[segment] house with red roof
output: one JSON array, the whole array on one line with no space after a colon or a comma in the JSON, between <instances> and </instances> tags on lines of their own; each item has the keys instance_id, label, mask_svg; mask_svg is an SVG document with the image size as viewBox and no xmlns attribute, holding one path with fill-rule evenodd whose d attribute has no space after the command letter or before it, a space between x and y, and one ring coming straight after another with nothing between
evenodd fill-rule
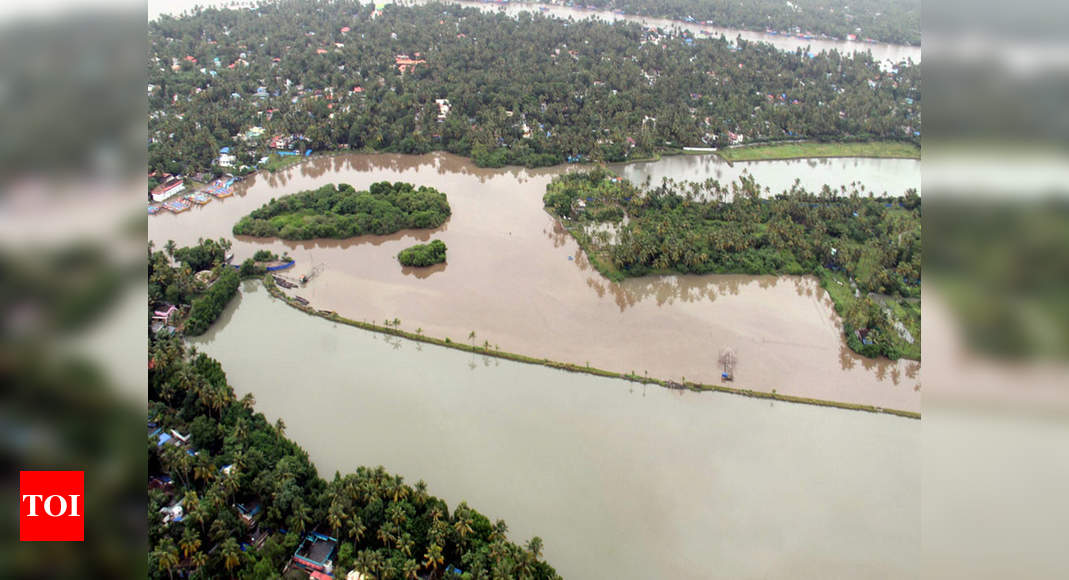
<instances>
[{"instance_id":1,"label":"house with red roof","mask_svg":"<svg viewBox=\"0 0 1069 580\"><path fill-rule=\"evenodd\" d=\"M161 202L172 196L184 191L185 187L182 179L172 177L152 190L151 195L154 202Z\"/></svg>"}]
</instances>

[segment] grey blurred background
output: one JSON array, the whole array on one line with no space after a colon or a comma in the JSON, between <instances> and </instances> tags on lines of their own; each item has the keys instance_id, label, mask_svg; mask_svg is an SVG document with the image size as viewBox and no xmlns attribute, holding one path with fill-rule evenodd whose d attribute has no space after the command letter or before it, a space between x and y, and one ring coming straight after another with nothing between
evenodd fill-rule
<instances>
[{"instance_id":1,"label":"grey blurred background","mask_svg":"<svg viewBox=\"0 0 1069 580\"><path fill-rule=\"evenodd\" d=\"M1053 1L930 0L924 4L924 135L925 273L923 378L925 395L922 518L918 525L925 551L917 575L932 578L1069 578L1069 561L1063 555L1069 511L1069 302L1069 111L1069 6ZM146 362L145 69L145 3L51 1L32 5L6 2L0 8L0 362L4 397L0 401L0 495L1 577L144 577L146 560L144 419ZM17 540L16 488L19 469L85 469L87 540L84 544L20 544Z\"/></svg>"},{"instance_id":2,"label":"grey blurred background","mask_svg":"<svg viewBox=\"0 0 1069 580\"><path fill-rule=\"evenodd\" d=\"M145 188L145 5L140 3L70 5L53 1L40 3L5 2L0 9L0 378L4 390L0 405L0 498L0 530L0 578L143 578L146 573L146 468L144 423L146 362L146 221L141 195ZM85 470L85 543L18 543L18 472L37 469Z\"/></svg>"},{"instance_id":3,"label":"grey blurred background","mask_svg":"<svg viewBox=\"0 0 1069 580\"><path fill-rule=\"evenodd\" d=\"M1069 5L1047 0L1015 2L941 0L924 3L923 32L926 131L922 147L925 230L924 362L922 513L923 576L930 578L1067 578L1069 565L1064 553L1069 507L1069 364L1069 146Z\"/></svg>"}]
</instances>

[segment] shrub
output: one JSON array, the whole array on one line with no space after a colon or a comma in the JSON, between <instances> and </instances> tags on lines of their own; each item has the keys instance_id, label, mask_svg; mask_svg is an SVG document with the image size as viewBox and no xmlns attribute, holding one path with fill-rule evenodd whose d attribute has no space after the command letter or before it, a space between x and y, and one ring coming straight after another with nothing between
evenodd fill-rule
<instances>
[{"instance_id":1,"label":"shrub","mask_svg":"<svg viewBox=\"0 0 1069 580\"><path fill-rule=\"evenodd\" d=\"M407 248L403 250L398 254L398 258L402 265L407 266L423 267L444 262L446 259L446 245L439 240L435 240L427 244L418 244Z\"/></svg>"}]
</instances>

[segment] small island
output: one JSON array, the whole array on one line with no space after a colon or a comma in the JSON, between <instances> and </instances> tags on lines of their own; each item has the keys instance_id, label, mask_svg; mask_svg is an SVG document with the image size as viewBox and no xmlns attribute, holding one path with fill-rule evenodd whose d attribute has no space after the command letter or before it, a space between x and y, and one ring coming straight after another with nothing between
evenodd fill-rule
<instances>
[{"instance_id":1,"label":"small island","mask_svg":"<svg viewBox=\"0 0 1069 580\"><path fill-rule=\"evenodd\" d=\"M434 240L427 244L417 244L404 249L398 255L398 259L403 266L418 267L425 267L445 262L447 247L441 240Z\"/></svg>"},{"instance_id":2,"label":"small island","mask_svg":"<svg viewBox=\"0 0 1069 580\"><path fill-rule=\"evenodd\" d=\"M305 240L321 238L343 239L367 234L386 235L405 229L431 229L443 225L452 213L445 194L434 188L422 186L417 188L411 184L402 182L379 182L371 185L367 191L358 191L350 185L342 184L336 187L332 184L272 200L239 220L233 228L233 234L260 237L276 237L286 240Z\"/></svg>"}]
</instances>

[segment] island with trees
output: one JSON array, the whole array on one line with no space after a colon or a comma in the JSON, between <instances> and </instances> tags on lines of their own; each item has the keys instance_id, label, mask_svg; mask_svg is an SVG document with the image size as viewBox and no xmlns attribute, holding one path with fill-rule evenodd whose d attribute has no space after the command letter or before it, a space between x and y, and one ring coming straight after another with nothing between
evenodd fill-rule
<instances>
[{"instance_id":1,"label":"island with trees","mask_svg":"<svg viewBox=\"0 0 1069 580\"><path fill-rule=\"evenodd\" d=\"M343 239L368 234L382 235L394 233L403 229L432 229L443 225L452 213L446 195L435 188L400 182L379 182L371 185L367 191L358 191L348 184L336 186L330 183L319 188L274 199L239 220L233 228L233 234L260 237L277 237L287 240L305 240L321 238Z\"/></svg>"},{"instance_id":2,"label":"island with trees","mask_svg":"<svg viewBox=\"0 0 1069 580\"><path fill-rule=\"evenodd\" d=\"M547 166L567 162L636 160L693 147L723 148L731 145L805 140L827 142L900 142L918 145L922 134L920 65L912 62L879 63L867 52L845 55L837 51L783 51L767 43L698 35L626 22L570 21L525 12L515 18L452 4L376 7L346 0L324 4L301 1L263 3L248 9L201 8L181 17L162 16L148 25L149 170L172 174L249 173L315 151L379 151L420 154L439 149L470 158L479 166Z\"/></svg>"},{"instance_id":3,"label":"island with trees","mask_svg":"<svg viewBox=\"0 0 1069 580\"><path fill-rule=\"evenodd\" d=\"M724 186L713 179L702 183L678 183L667 180L659 186L642 189L603 169L559 175L548 186L543 202L583 247L596 269L611 279L667 273L810 274L818 277L841 317L848 346L863 355L920 360L921 205L919 195L912 189L902 197L863 196L858 190L808 192L797 186L774 196L747 177Z\"/></svg>"},{"instance_id":4,"label":"island with trees","mask_svg":"<svg viewBox=\"0 0 1069 580\"><path fill-rule=\"evenodd\" d=\"M427 244L417 244L403 249L398 255L398 259L403 266L416 267L425 267L445 262L447 248L443 241L438 240L434 240Z\"/></svg>"}]
</instances>

